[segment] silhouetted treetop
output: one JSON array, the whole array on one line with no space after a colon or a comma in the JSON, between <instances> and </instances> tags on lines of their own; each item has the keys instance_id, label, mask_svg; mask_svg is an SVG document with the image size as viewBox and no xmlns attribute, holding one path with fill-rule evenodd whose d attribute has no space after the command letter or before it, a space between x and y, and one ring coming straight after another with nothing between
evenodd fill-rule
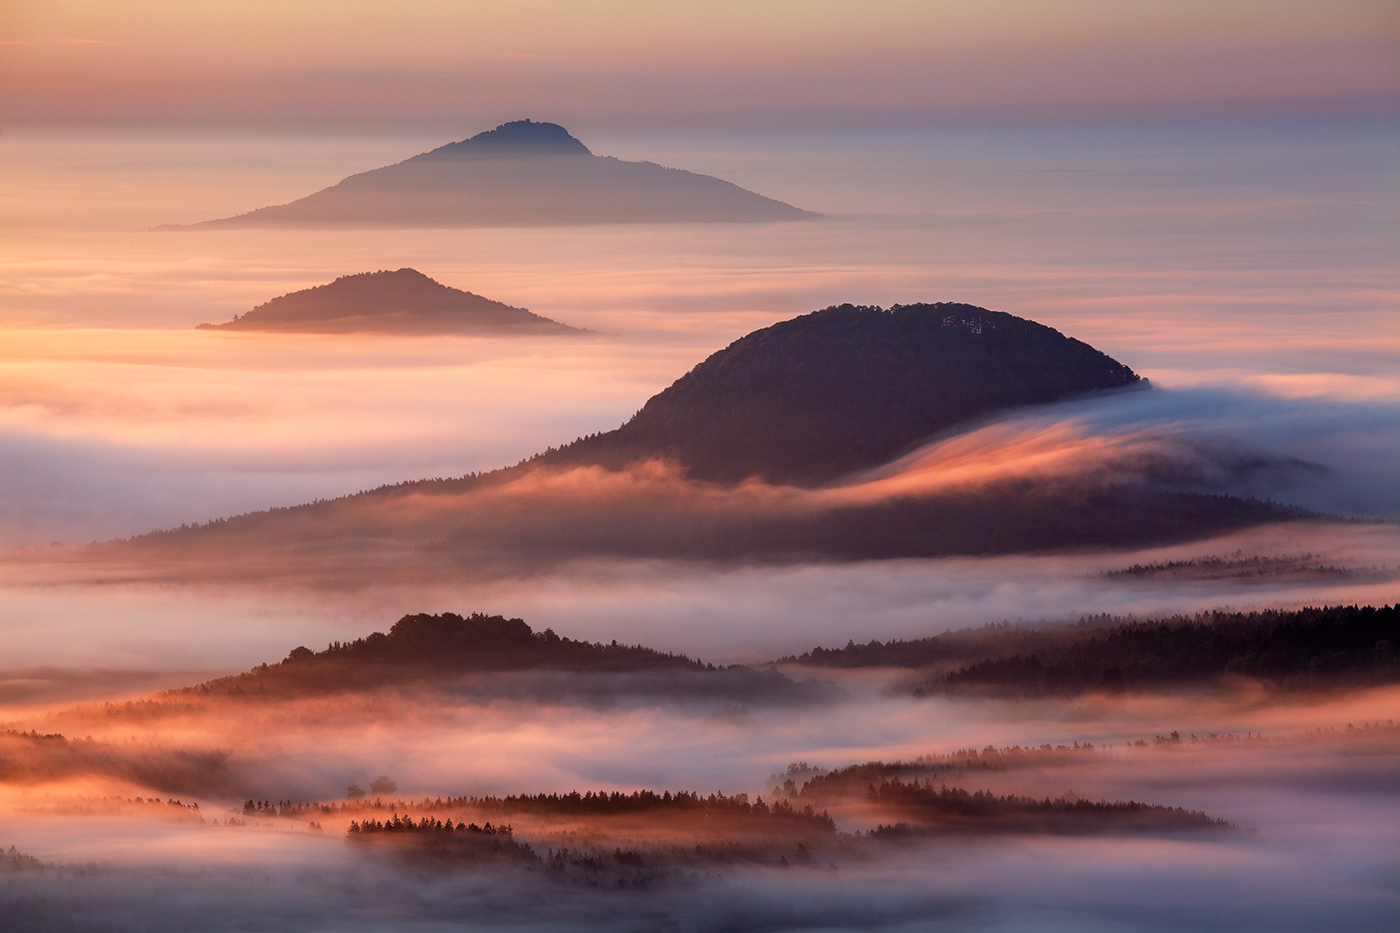
<instances>
[{"instance_id":1,"label":"silhouetted treetop","mask_svg":"<svg viewBox=\"0 0 1400 933\"><path fill-rule=\"evenodd\" d=\"M1196 810L1131 801L1092 801L1075 798L1034 798L942 786L935 790L931 782L905 782L895 779L869 785L865 797L871 805L892 810L909 821L877 827L871 835L891 837L917 833L922 829L1064 833L1068 834L1111 831L1149 831L1201 829L1233 830L1233 824Z\"/></svg>"},{"instance_id":2,"label":"silhouetted treetop","mask_svg":"<svg viewBox=\"0 0 1400 933\"><path fill-rule=\"evenodd\" d=\"M594 155L591 151L560 124L525 120L507 122L491 130L484 131L460 142L450 143L413 158L408 162L489 155L547 154L552 155Z\"/></svg>"},{"instance_id":3,"label":"silhouetted treetop","mask_svg":"<svg viewBox=\"0 0 1400 933\"><path fill-rule=\"evenodd\" d=\"M407 614L392 626L387 634L377 632L352 642L334 643L318 653L304 648L294 649L283 664L313 664L319 661L344 661L442 666L474 670L506 670L545 667L574 670L633 670L664 667L704 670L704 663L640 646L593 643L559 636L550 629L536 633L522 619L474 613L465 617L451 612L439 614Z\"/></svg>"},{"instance_id":4,"label":"silhouetted treetop","mask_svg":"<svg viewBox=\"0 0 1400 933\"><path fill-rule=\"evenodd\" d=\"M464 674L534 671L636 675L642 682L615 684L615 688L679 693L691 692L757 699L816 695L778 672L735 665L722 667L636 645L593 643L560 636L550 629L535 633L523 620L476 613L466 616L450 613L405 615L386 632L375 632L349 642L334 642L320 652L299 645L281 663L259 665L246 672L167 692L163 696L212 695L255 698L272 695L373 688L383 684L448 679ZM648 678L639 678L643 672L655 672ZM542 689L562 689L559 683Z\"/></svg>"},{"instance_id":5,"label":"silhouetted treetop","mask_svg":"<svg viewBox=\"0 0 1400 933\"><path fill-rule=\"evenodd\" d=\"M676 458L693 478L734 483L755 475L777 482L812 485L885 462L933 434L976 417L1012 407L1050 402L1095 390L1114 389L1142 381L1131 369L1088 345L1035 322L965 304L939 303L878 308L845 304L805 315L751 333L716 353L652 399L621 429L581 440L537 458L544 463L595 462L614 467L642 458L663 456Z\"/></svg>"}]
</instances>

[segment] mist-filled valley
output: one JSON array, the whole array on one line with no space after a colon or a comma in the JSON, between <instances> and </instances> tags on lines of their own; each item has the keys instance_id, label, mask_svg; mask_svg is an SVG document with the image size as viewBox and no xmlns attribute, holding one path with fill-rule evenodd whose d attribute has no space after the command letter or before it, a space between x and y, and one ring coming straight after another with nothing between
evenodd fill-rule
<instances>
[{"instance_id":1,"label":"mist-filled valley","mask_svg":"<svg viewBox=\"0 0 1400 933\"><path fill-rule=\"evenodd\" d=\"M318 922L353 929L453 922L484 927L545 923L574 927L717 929L819 924L1015 928L1048 910L1076 925L1110 911L1141 929L1226 928L1261 922L1282 929L1381 924L1394 912L1395 773L1400 741L1393 719L1396 684L1292 691L1249 679L1071 696L912 696L888 670L824 671L782 665L768 673L791 686L761 691L721 670L625 655L599 644L623 669L483 672L428 660L434 673L407 681L292 689L254 667L249 680L215 681L133 699L36 709L0 736L9 852L3 894L15 928L242 928ZM271 670L315 666L301 648Z\"/></svg>"},{"instance_id":2,"label":"mist-filled valley","mask_svg":"<svg viewBox=\"0 0 1400 933\"><path fill-rule=\"evenodd\" d=\"M1162 104L1119 112L997 109L841 111L621 114L525 97L520 109L445 119L177 123L0 119L0 928L7 930L1377 930L1400 919L1400 335L1397 326L1397 125L1390 96L1347 107ZM494 133L523 127L579 152L484 152ZM525 74L585 66L509 47L491 61ZM625 109L674 81L632 76L598 97ZM0 71L41 46L3 44ZM53 54L111 53L57 38Z\"/></svg>"}]
</instances>

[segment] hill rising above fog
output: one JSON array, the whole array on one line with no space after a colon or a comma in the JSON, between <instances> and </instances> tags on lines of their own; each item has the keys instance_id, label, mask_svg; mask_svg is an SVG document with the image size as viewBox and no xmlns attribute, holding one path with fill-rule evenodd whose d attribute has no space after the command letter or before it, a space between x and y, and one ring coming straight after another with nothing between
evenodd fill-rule
<instances>
[{"instance_id":1,"label":"hill rising above fog","mask_svg":"<svg viewBox=\"0 0 1400 933\"><path fill-rule=\"evenodd\" d=\"M661 457L677 460L692 478L730 483L758 475L772 482L812 485L882 464L935 433L977 417L1013 407L1046 403L1096 390L1116 389L1143 382L1131 369L1088 345L1035 322L966 304L936 303L879 308L844 304L785 321L747 335L714 354L652 399L626 425L535 458L542 465L595 463L617 469L631 461Z\"/></svg>"},{"instance_id":2,"label":"hill rising above fog","mask_svg":"<svg viewBox=\"0 0 1400 933\"><path fill-rule=\"evenodd\" d=\"M525 310L441 284L412 268L343 276L326 285L312 287L277 297L223 324L200 324L198 329L308 333L348 333L355 332L414 333L581 334L587 333Z\"/></svg>"},{"instance_id":3,"label":"hill rising above fog","mask_svg":"<svg viewBox=\"0 0 1400 933\"><path fill-rule=\"evenodd\" d=\"M451 143L396 164L350 176L335 185L287 204L266 207L232 217L188 225L166 225L156 229L215 229L261 227L483 227L665 222L766 222L808 219L817 215L755 193L721 179L646 162L632 162L597 156L559 125L525 120L506 123L460 142Z\"/></svg>"},{"instance_id":4,"label":"hill rising above fog","mask_svg":"<svg viewBox=\"0 0 1400 933\"><path fill-rule=\"evenodd\" d=\"M1096 453L1056 472L972 473L953 482L886 482L861 472L887 464L933 436L977 418L1094 392L1146 385L1132 370L1088 345L1028 320L967 305L942 303L878 308L843 304L756 331L715 354L652 399L623 427L545 452L511 467L452 479L413 481L291 508L272 509L72 551L59 562L118 560L121 574L162 579L309 576L331 585L358 585L373 577L417 579L518 574L580 559L617 558L747 561L863 560L1172 543L1309 514L1275 503L1218 494L1199 479L1198 462L1177 463L1175 448Z\"/></svg>"},{"instance_id":5,"label":"hill rising above fog","mask_svg":"<svg viewBox=\"0 0 1400 933\"><path fill-rule=\"evenodd\" d=\"M821 691L805 689L778 672L736 665L716 667L687 657L635 645L591 643L557 635L551 628L537 633L521 619L475 613L465 616L449 613L404 615L386 633L376 632L348 643L335 642L320 652L297 646L284 660L163 695L287 696L372 688L388 684L443 681L470 675L533 672L628 676L611 684L606 690L691 695L731 696L746 699L815 698ZM542 683L546 691L562 692L569 681L556 679Z\"/></svg>"}]
</instances>

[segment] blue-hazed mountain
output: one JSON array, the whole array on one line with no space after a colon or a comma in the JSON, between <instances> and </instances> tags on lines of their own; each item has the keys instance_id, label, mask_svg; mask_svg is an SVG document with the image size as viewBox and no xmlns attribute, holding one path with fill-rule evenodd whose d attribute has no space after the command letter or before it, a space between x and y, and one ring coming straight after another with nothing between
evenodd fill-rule
<instances>
[{"instance_id":1,"label":"blue-hazed mountain","mask_svg":"<svg viewBox=\"0 0 1400 933\"><path fill-rule=\"evenodd\" d=\"M721 179L646 162L632 162L596 155L559 125L525 120L510 122L460 142L451 143L396 164L353 175L328 188L287 204L266 207L232 217L189 225L167 225L159 229L211 229L261 227L482 227L674 222L766 222L808 219L817 215L755 193Z\"/></svg>"},{"instance_id":2,"label":"blue-hazed mountain","mask_svg":"<svg viewBox=\"0 0 1400 933\"><path fill-rule=\"evenodd\" d=\"M584 334L590 332L565 325L523 309L441 284L412 268L342 276L329 284L300 290L273 299L223 324L201 324L197 329L208 329L294 333L381 333Z\"/></svg>"}]
</instances>

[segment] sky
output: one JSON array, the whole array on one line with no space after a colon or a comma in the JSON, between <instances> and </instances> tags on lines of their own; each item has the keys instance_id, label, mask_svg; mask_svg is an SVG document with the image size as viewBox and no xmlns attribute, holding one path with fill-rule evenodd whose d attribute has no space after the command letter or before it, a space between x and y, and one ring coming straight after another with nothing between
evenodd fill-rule
<instances>
[{"instance_id":1,"label":"sky","mask_svg":"<svg viewBox=\"0 0 1400 933\"><path fill-rule=\"evenodd\" d=\"M515 2L385 4L372 2L43 2L10 0L0 12L0 124L325 128L400 130L453 125L466 118L569 118L590 128L919 126L927 123L1074 120L1125 116L1394 111L1400 92L1400 11L1384 0L1215 2L1076 0L1060 3L995 0L832 2L603 3Z\"/></svg>"}]
</instances>

